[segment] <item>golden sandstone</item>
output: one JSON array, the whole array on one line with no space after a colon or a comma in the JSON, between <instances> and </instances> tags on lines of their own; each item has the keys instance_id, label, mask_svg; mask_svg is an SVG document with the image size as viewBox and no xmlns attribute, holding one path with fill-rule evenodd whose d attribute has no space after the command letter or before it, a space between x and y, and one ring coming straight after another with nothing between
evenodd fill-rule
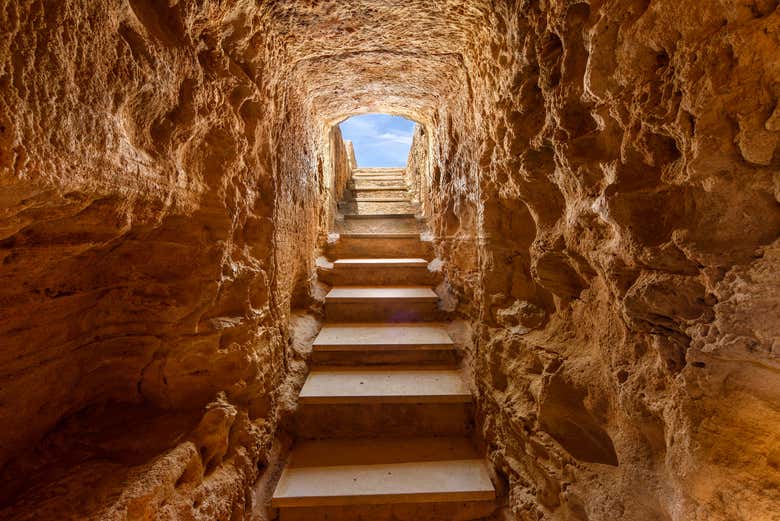
<instances>
[{"instance_id":1,"label":"golden sandstone","mask_svg":"<svg viewBox=\"0 0 780 521\"><path fill-rule=\"evenodd\" d=\"M780 515L780 14L776 0L0 0L0 520L387 520L658 521L776 521ZM401 115L419 122L406 170L359 170L336 124L368 111ZM327 378L305 386L308 374Z\"/></svg>"}]
</instances>

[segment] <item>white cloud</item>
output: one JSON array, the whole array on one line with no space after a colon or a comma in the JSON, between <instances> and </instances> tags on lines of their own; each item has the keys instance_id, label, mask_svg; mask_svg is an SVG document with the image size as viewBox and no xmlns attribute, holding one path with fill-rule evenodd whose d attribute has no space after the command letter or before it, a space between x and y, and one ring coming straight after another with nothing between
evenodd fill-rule
<instances>
[{"instance_id":1,"label":"white cloud","mask_svg":"<svg viewBox=\"0 0 780 521\"><path fill-rule=\"evenodd\" d=\"M359 166L405 166L412 140L413 123L399 117L377 114L372 114L350 118L341 124L341 128L344 138L352 141L355 148L356 156Z\"/></svg>"},{"instance_id":2,"label":"white cloud","mask_svg":"<svg viewBox=\"0 0 780 521\"><path fill-rule=\"evenodd\" d=\"M411 145L412 141L412 134L407 135L387 132L377 135L377 141L384 142L391 142L400 144Z\"/></svg>"}]
</instances>

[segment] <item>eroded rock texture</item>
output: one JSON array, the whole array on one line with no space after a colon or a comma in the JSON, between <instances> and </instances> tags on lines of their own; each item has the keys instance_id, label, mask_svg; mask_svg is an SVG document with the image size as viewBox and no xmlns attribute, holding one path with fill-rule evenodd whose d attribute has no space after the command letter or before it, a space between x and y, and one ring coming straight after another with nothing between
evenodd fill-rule
<instances>
[{"instance_id":1,"label":"eroded rock texture","mask_svg":"<svg viewBox=\"0 0 780 521\"><path fill-rule=\"evenodd\" d=\"M294 295L310 285L312 254L334 181L328 151L319 150L321 134L287 84L274 81L274 70L281 69L280 45L267 37L269 22L263 12L246 3L164 3L135 0L110 2L11 2L0 5L0 74L1 294L0 447L3 519L142 519L241 519L247 507L246 490L254 482L277 425L278 386L285 377L286 322Z\"/></svg>"},{"instance_id":2,"label":"eroded rock texture","mask_svg":"<svg viewBox=\"0 0 780 521\"><path fill-rule=\"evenodd\" d=\"M780 504L777 441L780 430L778 355L779 276L778 133L773 127L779 99L777 59L780 17L776 2L509 2L486 15L464 59L471 87L439 107L430 131L434 138L431 197L445 270L473 327L471 353L485 436L493 461L508 477L509 508L518 519L775 519Z\"/></svg>"},{"instance_id":3,"label":"eroded rock texture","mask_svg":"<svg viewBox=\"0 0 780 521\"><path fill-rule=\"evenodd\" d=\"M506 516L513 519L648 520L774 519L780 507L780 379L778 361L780 270L780 108L780 13L776 0L590 0L498 0L299 2L100 0L0 0L0 345L0 506L6 519L245 519L261 513L247 492L260 473L289 397L300 361L291 360L290 310L312 305L314 249L324 238L349 171L349 154L331 125L356 112L383 111L420 121L409 169L422 175L415 189L434 227L448 292L470 333L466 348L489 457L506 483Z\"/></svg>"}]
</instances>

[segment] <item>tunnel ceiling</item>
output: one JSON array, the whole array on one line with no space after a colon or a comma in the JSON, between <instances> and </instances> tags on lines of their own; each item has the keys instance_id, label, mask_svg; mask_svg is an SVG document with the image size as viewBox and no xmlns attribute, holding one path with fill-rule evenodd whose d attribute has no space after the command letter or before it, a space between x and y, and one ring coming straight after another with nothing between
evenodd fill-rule
<instances>
[{"instance_id":1,"label":"tunnel ceiling","mask_svg":"<svg viewBox=\"0 0 780 521\"><path fill-rule=\"evenodd\" d=\"M313 113L326 122L333 122L353 114L364 112L383 112L401 115L425 122L439 99L468 81L462 58L471 36L488 12L487 1L457 1L433 2L424 0L410 1L363 0L358 2L274 3L265 13L275 35L274 39L284 47L289 76L295 85L299 85Z\"/></svg>"}]
</instances>

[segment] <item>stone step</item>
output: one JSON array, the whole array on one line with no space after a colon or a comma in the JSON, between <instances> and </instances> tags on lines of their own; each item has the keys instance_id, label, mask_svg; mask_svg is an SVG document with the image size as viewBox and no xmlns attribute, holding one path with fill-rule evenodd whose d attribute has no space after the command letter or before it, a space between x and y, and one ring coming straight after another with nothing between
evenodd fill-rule
<instances>
[{"instance_id":1,"label":"stone step","mask_svg":"<svg viewBox=\"0 0 780 521\"><path fill-rule=\"evenodd\" d=\"M454 366L457 362L457 353L452 340L443 324L364 324L326 324L322 329L314 341L312 359L315 364L356 365L391 364L435 364Z\"/></svg>"},{"instance_id":2,"label":"stone step","mask_svg":"<svg viewBox=\"0 0 780 521\"><path fill-rule=\"evenodd\" d=\"M365 190L374 188L403 190L407 189L406 184L397 180L387 179L366 179L347 182L350 189L356 189Z\"/></svg>"},{"instance_id":3,"label":"stone step","mask_svg":"<svg viewBox=\"0 0 780 521\"><path fill-rule=\"evenodd\" d=\"M435 286L441 281L441 272L433 272L428 269L428 261L421 258L415 259L392 258L386 259L340 259L328 265L318 265L318 279L332 286L361 285L418 285Z\"/></svg>"},{"instance_id":4,"label":"stone step","mask_svg":"<svg viewBox=\"0 0 780 521\"><path fill-rule=\"evenodd\" d=\"M369 217L361 219L346 219L336 222L336 233L341 235L355 233L376 233L381 234L392 233L419 234L420 230L419 221L413 217L397 218L389 218L381 217Z\"/></svg>"},{"instance_id":5,"label":"stone step","mask_svg":"<svg viewBox=\"0 0 780 521\"><path fill-rule=\"evenodd\" d=\"M354 177L348 180L348 182L353 184L358 183L371 183L377 181L389 181L400 184L406 184L406 178L402 176L361 176L359 177Z\"/></svg>"},{"instance_id":6,"label":"stone step","mask_svg":"<svg viewBox=\"0 0 780 521\"><path fill-rule=\"evenodd\" d=\"M347 200L368 200L381 198L407 200L410 200L408 189L390 189L382 187L381 188L361 189L354 189L350 190L350 194Z\"/></svg>"},{"instance_id":7,"label":"stone step","mask_svg":"<svg viewBox=\"0 0 780 521\"><path fill-rule=\"evenodd\" d=\"M299 404L294 416L294 435L299 439L359 438L427 436L471 436L474 431L474 408L471 402L463 402L417 403L389 402L365 403L319 403Z\"/></svg>"},{"instance_id":8,"label":"stone step","mask_svg":"<svg viewBox=\"0 0 780 521\"><path fill-rule=\"evenodd\" d=\"M384 436L421 436L469 435L473 430L473 407L470 394L458 372L451 367L387 365L365 366L350 366L341 365L317 367L311 371L300 393L295 418L296 435L302 439L316 439L346 437L360 438Z\"/></svg>"},{"instance_id":9,"label":"stone step","mask_svg":"<svg viewBox=\"0 0 780 521\"><path fill-rule=\"evenodd\" d=\"M356 172L352 174L351 179L374 179L378 177L388 177L394 179L406 179L406 175L402 172Z\"/></svg>"},{"instance_id":10,"label":"stone step","mask_svg":"<svg viewBox=\"0 0 780 521\"><path fill-rule=\"evenodd\" d=\"M370 219L416 219L416 213L397 213L395 214L369 214L365 215L361 214L347 214L343 216L347 220ZM403 199L380 199L374 201L407 201Z\"/></svg>"},{"instance_id":11,"label":"stone step","mask_svg":"<svg viewBox=\"0 0 780 521\"><path fill-rule=\"evenodd\" d=\"M433 258L433 242L424 235L411 238L396 237L386 238L379 238L374 236L362 237L338 236L331 237L325 247L325 254L330 259L353 258Z\"/></svg>"},{"instance_id":12,"label":"stone step","mask_svg":"<svg viewBox=\"0 0 780 521\"><path fill-rule=\"evenodd\" d=\"M372 179L385 179L404 180L406 179L403 174L383 173L379 173L375 174L356 174L352 176L351 180Z\"/></svg>"},{"instance_id":13,"label":"stone step","mask_svg":"<svg viewBox=\"0 0 780 521\"><path fill-rule=\"evenodd\" d=\"M361 183L360 185L348 185L347 190L352 194L358 193L357 197L353 195L351 199L378 198L402 198L409 199L410 195L408 187L404 185L400 185L396 183L389 183L385 185L374 184L370 185ZM351 200L347 197L344 197L343 200Z\"/></svg>"},{"instance_id":14,"label":"stone step","mask_svg":"<svg viewBox=\"0 0 780 521\"><path fill-rule=\"evenodd\" d=\"M486 466L465 438L416 438L405 439L377 439L367 440L339 439L296 443L273 494L272 506L280 509L280 521L356 521L369 519L373 521L416 521L423 519L430 521L463 521L489 516L494 510L495 491Z\"/></svg>"},{"instance_id":15,"label":"stone step","mask_svg":"<svg viewBox=\"0 0 780 521\"><path fill-rule=\"evenodd\" d=\"M352 173L352 177L375 176L386 176L405 177L406 173L402 170L378 170L376 171L355 171Z\"/></svg>"},{"instance_id":16,"label":"stone step","mask_svg":"<svg viewBox=\"0 0 780 521\"><path fill-rule=\"evenodd\" d=\"M375 350L357 351L353 350L339 351L330 351L314 350L311 356L311 362L313 366L349 367L356 366L376 366L389 365L427 367L457 367L459 360L458 352L454 349L435 349L401 350L386 349L388 350Z\"/></svg>"},{"instance_id":17,"label":"stone step","mask_svg":"<svg viewBox=\"0 0 780 521\"><path fill-rule=\"evenodd\" d=\"M438 308L438 296L428 286L337 286L330 290L325 298L325 312L327 320L338 322L406 322L431 321L444 319Z\"/></svg>"},{"instance_id":18,"label":"stone step","mask_svg":"<svg viewBox=\"0 0 780 521\"><path fill-rule=\"evenodd\" d=\"M353 189L367 190L374 189L406 189L406 184L400 181L391 179L366 179L362 180L354 180L347 183Z\"/></svg>"},{"instance_id":19,"label":"stone step","mask_svg":"<svg viewBox=\"0 0 780 521\"><path fill-rule=\"evenodd\" d=\"M358 167L353 170L353 173L359 174L364 173L393 172L405 172L406 169L403 167Z\"/></svg>"},{"instance_id":20,"label":"stone step","mask_svg":"<svg viewBox=\"0 0 780 521\"><path fill-rule=\"evenodd\" d=\"M314 347L320 349L342 349L373 348L377 349L390 348L416 349L421 347L447 349L454 345L453 341L449 335L444 324L437 323L431 324L404 323L396 324L370 323L344 323L340 324L325 324L313 342Z\"/></svg>"},{"instance_id":21,"label":"stone step","mask_svg":"<svg viewBox=\"0 0 780 521\"><path fill-rule=\"evenodd\" d=\"M342 286L331 289L325 297L325 302L351 303L356 302L362 303L381 302L389 301L398 302L436 302L439 298L433 290L426 286Z\"/></svg>"},{"instance_id":22,"label":"stone step","mask_svg":"<svg viewBox=\"0 0 780 521\"><path fill-rule=\"evenodd\" d=\"M339 268L363 268L363 267L375 269L386 268L427 268L428 263L425 259L417 258L376 258L374 259L340 259L334 262L334 265Z\"/></svg>"},{"instance_id":23,"label":"stone step","mask_svg":"<svg viewBox=\"0 0 780 521\"><path fill-rule=\"evenodd\" d=\"M339 209L345 214L361 214L365 215L390 214L403 214L416 213L418 206L407 199L381 198L376 198L382 200L367 200L343 201L339 203Z\"/></svg>"},{"instance_id":24,"label":"stone step","mask_svg":"<svg viewBox=\"0 0 780 521\"><path fill-rule=\"evenodd\" d=\"M374 197L370 198L363 198L358 201L354 200L349 200L347 201L343 200L339 202L339 206L347 207L352 206L359 202L360 203L367 206L374 206L365 203L402 203L413 204L411 200L407 197Z\"/></svg>"},{"instance_id":25,"label":"stone step","mask_svg":"<svg viewBox=\"0 0 780 521\"><path fill-rule=\"evenodd\" d=\"M344 238L365 238L388 239L420 239L420 232L413 233L395 232L372 232L346 232L340 233L340 236Z\"/></svg>"},{"instance_id":26,"label":"stone step","mask_svg":"<svg viewBox=\"0 0 780 521\"><path fill-rule=\"evenodd\" d=\"M375 322L386 321L392 323L442 320L443 316L438 309L438 297L430 287L422 286L337 286L330 290L325 298L325 312L327 320L338 322Z\"/></svg>"},{"instance_id":27,"label":"stone step","mask_svg":"<svg viewBox=\"0 0 780 521\"><path fill-rule=\"evenodd\" d=\"M361 185L366 185L371 186L379 183L394 184L406 187L407 184L405 179L401 177L363 177L359 178L354 178L348 181L348 184L352 186Z\"/></svg>"},{"instance_id":28,"label":"stone step","mask_svg":"<svg viewBox=\"0 0 780 521\"><path fill-rule=\"evenodd\" d=\"M332 288L326 296L326 303L330 302L339 303L364 303L369 304L375 302L393 301L414 303L412 302L435 302L439 299L436 294L430 287L422 286L344 286Z\"/></svg>"},{"instance_id":29,"label":"stone step","mask_svg":"<svg viewBox=\"0 0 780 521\"><path fill-rule=\"evenodd\" d=\"M377 367L333 368L318 368L311 371L299 395L299 404L350 404L373 403L466 403L471 402L471 396L456 369L418 369L398 368L394 366Z\"/></svg>"},{"instance_id":30,"label":"stone step","mask_svg":"<svg viewBox=\"0 0 780 521\"><path fill-rule=\"evenodd\" d=\"M351 191L366 192L371 192L384 191L388 190L393 189L401 191L401 190L405 191L405 187L389 188L385 186L371 186L373 187L355 188Z\"/></svg>"}]
</instances>

